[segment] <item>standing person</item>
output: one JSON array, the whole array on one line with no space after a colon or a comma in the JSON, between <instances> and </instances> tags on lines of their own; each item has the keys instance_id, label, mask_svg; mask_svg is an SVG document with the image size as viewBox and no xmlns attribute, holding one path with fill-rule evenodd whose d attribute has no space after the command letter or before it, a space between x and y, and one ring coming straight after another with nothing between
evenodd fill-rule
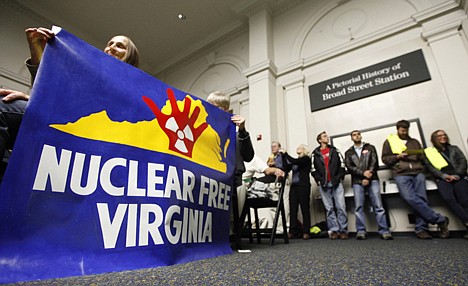
<instances>
[{"instance_id":1,"label":"standing person","mask_svg":"<svg viewBox=\"0 0 468 286\"><path fill-rule=\"evenodd\" d=\"M30 96L22 92L6 89L0 89L0 96L3 97L0 103L0 161L2 160L6 149L13 149L14 145L24 113L27 107ZM39 66L46 43L55 36L54 32L45 28L28 28L25 31L30 51L30 57L26 61L26 65L31 75L31 86L33 85ZM139 52L132 40L125 36L115 36L109 41L104 49L105 53L138 68L139 64Z\"/></svg>"},{"instance_id":2,"label":"standing person","mask_svg":"<svg viewBox=\"0 0 468 286\"><path fill-rule=\"evenodd\" d=\"M233 195L232 200L232 212L234 219L234 237L233 237L236 249L241 247L241 222L239 222L239 196L243 194L245 197L245 193L242 188L242 175L246 170L244 162L250 162L254 157L254 149L248 132L245 127L245 118L239 115L232 115L231 120L236 126L237 130L236 158L235 163L235 186L236 191ZM207 102L227 112L229 111L230 103L230 96L220 91L216 91L209 94L207 98ZM244 197L242 200L245 201Z\"/></svg>"},{"instance_id":3,"label":"standing person","mask_svg":"<svg viewBox=\"0 0 468 286\"><path fill-rule=\"evenodd\" d=\"M311 161L309 155L310 152L308 146L302 144L297 147L296 152L299 158L292 158L286 151L284 154L285 159L291 166L292 174L292 178L289 195L290 221L289 238L294 238L301 235L304 240L308 240L310 237L310 229L311 225L310 220L310 200L311 186L310 179ZM297 218L298 208L300 204L303 219L302 230L298 229Z\"/></svg>"},{"instance_id":4,"label":"standing person","mask_svg":"<svg viewBox=\"0 0 468 286\"><path fill-rule=\"evenodd\" d=\"M340 151L329 143L329 137L325 131L317 135L317 141L320 145L312 152L312 175L318 184L323 203L325 208L330 239L334 240L338 238L343 239L348 239L348 223L344 193L344 189L342 183L345 173L344 163Z\"/></svg>"},{"instance_id":5,"label":"standing person","mask_svg":"<svg viewBox=\"0 0 468 286\"><path fill-rule=\"evenodd\" d=\"M367 191L374 210L378 226L378 231L382 239L387 240L393 239L389 230L384 208L382 202L380 190L380 181L377 173L378 169L378 156L375 147L371 144L362 142L361 132L358 130L351 131L351 138L354 144L345 153L345 165L352 178L352 184L354 196L357 236L355 237L359 240L363 240L367 238L364 210L365 195Z\"/></svg>"},{"instance_id":6,"label":"standing person","mask_svg":"<svg viewBox=\"0 0 468 286\"><path fill-rule=\"evenodd\" d=\"M415 233L419 239L431 239L432 237L428 231L428 223L437 224L439 228L439 238L449 238L449 232L448 226L449 222L448 218L436 212L429 206L426 192L425 177L423 173L424 169L424 157L421 145L417 140L410 137L409 132L410 123L405 120L401 120L396 123L397 135L393 134L388 136L383 145L382 154L382 159L383 163L391 167L400 195L416 213Z\"/></svg>"},{"instance_id":7,"label":"standing person","mask_svg":"<svg viewBox=\"0 0 468 286\"><path fill-rule=\"evenodd\" d=\"M467 160L461 150L456 146L451 144L448 136L444 130L437 130L431 134L431 141L434 147L425 149L426 159L426 164L430 172L434 177L440 194L449 207L462 222L467 229L467 233L463 237L468 240L468 195Z\"/></svg>"},{"instance_id":8,"label":"standing person","mask_svg":"<svg viewBox=\"0 0 468 286\"><path fill-rule=\"evenodd\" d=\"M271 152L272 152L267 161L268 166L271 167L275 167L280 169L285 170L283 164L284 166L284 160L283 155L281 151L281 146L280 142L274 140L271 144Z\"/></svg>"}]
</instances>

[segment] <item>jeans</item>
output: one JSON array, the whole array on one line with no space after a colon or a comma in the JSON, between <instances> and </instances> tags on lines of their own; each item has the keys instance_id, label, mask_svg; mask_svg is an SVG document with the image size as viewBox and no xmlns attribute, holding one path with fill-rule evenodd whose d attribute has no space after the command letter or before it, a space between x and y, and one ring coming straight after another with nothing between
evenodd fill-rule
<instances>
[{"instance_id":1,"label":"jeans","mask_svg":"<svg viewBox=\"0 0 468 286\"><path fill-rule=\"evenodd\" d=\"M375 214L378 226L378 233L382 235L389 232L387 221L385 214L385 209L383 208L380 190L380 184L378 180L372 180L369 185L365 187L360 184L352 184L354 194L356 225L357 232L366 232L365 218L364 211L365 193L367 189L367 191L373 207Z\"/></svg>"},{"instance_id":2,"label":"jeans","mask_svg":"<svg viewBox=\"0 0 468 286\"><path fill-rule=\"evenodd\" d=\"M6 149L12 149L15 142L24 113L28 102L21 100L16 100L10 103L5 103L0 100L0 162L2 161L5 153Z\"/></svg>"},{"instance_id":3,"label":"jeans","mask_svg":"<svg viewBox=\"0 0 468 286\"><path fill-rule=\"evenodd\" d=\"M468 223L468 181L463 178L457 181L447 182L440 179L437 183L438 189L440 194L449 207L460 219L465 225Z\"/></svg>"},{"instance_id":4,"label":"jeans","mask_svg":"<svg viewBox=\"0 0 468 286\"><path fill-rule=\"evenodd\" d=\"M421 173L417 175L399 176L395 176L395 180L401 197L405 200L416 213L415 224L415 229L416 233L423 231L428 231L428 223L435 224L441 223L445 221L445 217L437 213L429 206L426 192L425 179L424 175Z\"/></svg>"},{"instance_id":5,"label":"jeans","mask_svg":"<svg viewBox=\"0 0 468 286\"><path fill-rule=\"evenodd\" d=\"M323 203L326 211L327 223L329 231L344 233L348 233L348 223L344 193L344 189L341 182L337 186L333 186L330 182L324 187L320 186L319 188Z\"/></svg>"}]
</instances>

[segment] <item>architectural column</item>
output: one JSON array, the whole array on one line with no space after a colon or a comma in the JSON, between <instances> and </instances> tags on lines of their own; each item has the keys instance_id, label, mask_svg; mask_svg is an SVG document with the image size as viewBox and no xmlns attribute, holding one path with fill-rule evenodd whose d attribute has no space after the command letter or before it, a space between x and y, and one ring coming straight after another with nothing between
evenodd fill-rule
<instances>
[{"instance_id":1,"label":"architectural column","mask_svg":"<svg viewBox=\"0 0 468 286\"><path fill-rule=\"evenodd\" d=\"M287 147L290 153L294 154L297 147L301 144L309 145L308 138L308 134L306 120L306 108L309 106L305 100L304 95L304 77L297 70L297 75L282 83L284 86L284 106L286 121L285 119L285 124L287 140ZM315 145L311 145L310 149Z\"/></svg>"},{"instance_id":2,"label":"architectural column","mask_svg":"<svg viewBox=\"0 0 468 286\"><path fill-rule=\"evenodd\" d=\"M428 43L432 51L444 85L456 122L466 150L468 150L467 146L468 130L468 113L466 109L468 100L468 53L466 44L461 37L460 32L460 27L468 28L466 25L466 15L457 14L451 17L439 20L435 23L424 24L422 36ZM443 129L443 121L440 128Z\"/></svg>"},{"instance_id":3,"label":"architectural column","mask_svg":"<svg viewBox=\"0 0 468 286\"><path fill-rule=\"evenodd\" d=\"M272 140L277 140L276 107L276 75L277 71L276 67L272 61L273 57L272 24L271 16L267 5L263 5L254 10L249 16L249 68L244 72L249 81L249 120L250 132L257 156L258 155L265 160L270 153L270 144Z\"/></svg>"}]
</instances>

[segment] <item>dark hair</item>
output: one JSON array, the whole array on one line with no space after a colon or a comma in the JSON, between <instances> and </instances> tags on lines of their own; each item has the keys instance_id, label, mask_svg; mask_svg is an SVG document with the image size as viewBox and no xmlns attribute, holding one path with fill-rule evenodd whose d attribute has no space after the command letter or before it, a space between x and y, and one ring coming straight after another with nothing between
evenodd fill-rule
<instances>
[{"instance_id":1,"label":"dark hair","mask_svg":"<svg viewBox=\"0 0 468 286\"><path fill-rule=\"evenodd\" d=\"M320 141L319 141L321 138L322 134L326 134L326 132L324 131L322 132L317 135L317 139L316 139L319 144L320 144Z\"/></svg>"},{"instance_id":2,"label":"dark hair","mask_svg":"<svg viewBox=\"0 0 468 286\"><path fill-rule=\"evenodd\" d=\"M437 150L441 151L443 150L443 146L438 141L438 137L437 133L441 131L445 133L445 135L447 138L447 143L449 144L450 141L448 136L444 130L435 130L431 135L431 142L433 145Z\"/></svg>"},{"instance_id":3,"label":"dark hair","mask_svg":"<svg viewBox=\"0 0 468 286\"><path fill-rule=\"evenodd\" d=\"M357 132L361 133L360 130L353 130L350 134L351 138L353 134L353 133Z\"/></svg>"},{"instance_id":4,"label":"dark hair","mask_svg":"<svg viewBox=\"0 0 468 286\"><path fill-rule=\"evenodd\" d=\"M405 120L401 120L396 123L396 127L397 129L402 128L408 129L410 126L410 125L409 121Z\"/></svg>"}]
</instances>

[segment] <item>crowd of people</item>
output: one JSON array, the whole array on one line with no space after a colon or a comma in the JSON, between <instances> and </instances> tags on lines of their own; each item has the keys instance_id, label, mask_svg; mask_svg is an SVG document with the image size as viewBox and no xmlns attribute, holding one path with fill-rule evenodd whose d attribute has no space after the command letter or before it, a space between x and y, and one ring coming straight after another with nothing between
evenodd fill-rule
<instances>
[{"instance_id":1,"label":"crowd of people","mask_svg":"<svg viewBox=\"0 0 468 286\"><path fill-rule=\"evenodd\" d=\"M317 135L318 147L311 151L306 145L297 146L295 158L283 150L280 143L274 140L271 145L272 153L265 164L260 158L256 157L249 134L245 128L245 118L239 115L233 115L231 119L237 127L237 142L235 176L235 186L237 190L233 200L234 221L234 236L237 242L240 238L242 223L237 221L245 200L247 189L243 181L243 173L252 175L256 172L283 178L287 173L291 173L289 200L290 217L289 226L289 238L309 239L311 226L310 215L311 174L317 185L325 210L329 239L348 239L348 221L344 195L343 180L347 170L351 177L355 208L357 239L364 241L367 237L364 209L365 197L368 193L376 218L379 234L384 241L393 239L386 218L386 211L383 206L380 191L378 155L375 146L363 142L360 130L354 130L350 134L353 144L345 153L344 158L339 150L330 144L329 137L325 131ZM424 173L428 171L434 178L441 196L448 206L468 229L468 192L467 159L457 146L451 145L447 134L442 130L435 131L431 137L432 147L423 149L420 142L409 136L409 121L401 120L396 123L397 133L388 136L382 147L382 162L390 167L401 197L415 212L415 233L419 239L431 239L428 224L437 224L440 238L449 238L449 219L433 210L430 206L427 198ZM22 118L27 106L29 95L15 90L0 89L0 160L4 155L6 150L13 148ZM53 31L43 28L30 28L25 30L31 56L26 62L33 84L46 43L55 37ZM138 68L139 62L139 52L131 39L125 36L115 36L109 41L104 49L105 53ZM229 111L230 97L221 91L215 91L208 96L207 101L225 111ZM303 217L302 224L298 223L299 206ZM464 237L468 239L468 231Z\"/></svg>"},{"instance_id":2,"label":"crowd of people","mask_svg":"<svg viewBox=\"0 0 468 286\"><path fill-rule=\"evenodd\" d=\"M297 148L298 159L293 158L281 149L280 142L274 141L271 146L272 153L268 160L270 166L275 166L275 162L280 162L282 168L292 171L292 176L289 200L290 214L289 238L309 239L310 217L310 173L318 186L325 212L329 238L333 240L337 239L348 240L348 222L343 184L346 173L350 173L354 202L354 212L356 219L356 239L363 240L368 238L364 204L367 193L375 216L379 234L383 240L393 240L382 201L378 172L379 168L379 157L375 146L362 140L362 136L360 130L353 130L350 135L353 144L345 153L344 158L339 150L330 144L329 138L326 132L321 132L317 137L318 147L309 153L307 146L302 145ZM468 182L466 157L458 147L450 144L447 134L442 130L435 131L431 136L432 147L423 148L419 141L409 136L410 123L406 120L401 120L396 123L396 134L389 134L382 147L382 162L390 168L401 197L414 212L415 218L415 234L420 239L431 239L432 235L429 231L429 224L437 225L439 238L449 238L449 218L437 212L430 207L426 191L426 174L431 174L438 187L438 191L449 208L460 220L467 229L464 238L468 239ZM299 205L303 214L302 228L297 227L297 214Z\"/></svg>"}]
</instances>

